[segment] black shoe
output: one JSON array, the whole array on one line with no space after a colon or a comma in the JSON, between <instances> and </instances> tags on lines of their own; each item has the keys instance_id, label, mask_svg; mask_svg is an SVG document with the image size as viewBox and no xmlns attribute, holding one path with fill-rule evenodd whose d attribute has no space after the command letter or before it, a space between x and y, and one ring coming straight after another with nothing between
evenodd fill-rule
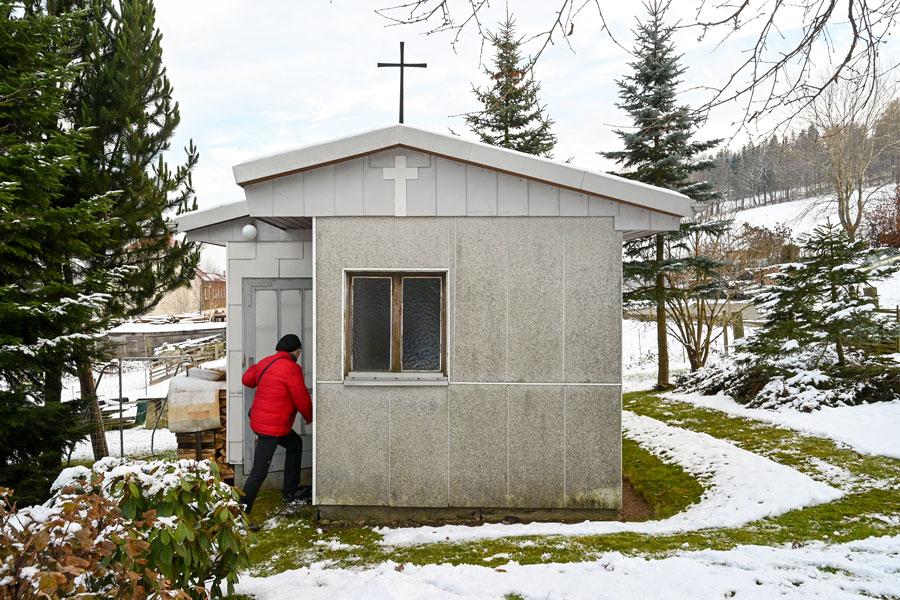
<instances>
[{"instance_id":1,"label":"black shoe","mask_svg":"<svg viewBox=\"0 0 900 600\"><path fill-rule=\"evenodd\" d=\"M283 495L284 504L297 502L305 504L311 504L311 488L308 486L304 486L290 494Z\"/></svg>"},{"instance_id":2,"label":"black shoe","mask_svg":"<svg viewBox=\"0 0 900 600\"><path fill-rule=\"evenodd\" d=\"M250 532L255 533L259 532L261 528L260 524L253 523L248 525L248 528Z\"/></svg>"}]
</instances>

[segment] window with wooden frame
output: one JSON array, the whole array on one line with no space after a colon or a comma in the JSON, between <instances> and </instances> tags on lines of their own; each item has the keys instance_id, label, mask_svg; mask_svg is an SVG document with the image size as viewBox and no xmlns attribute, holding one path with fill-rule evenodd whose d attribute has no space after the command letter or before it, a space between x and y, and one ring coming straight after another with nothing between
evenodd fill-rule
<instances>
[{"instance_id":1,"label":"window with wooden frame","mask_svg":"<svg viewBox=\"0 0 900 600\"><path fill-rule=\"evenodd\" d=\"M345 374L362 373L429 373L446 375L446 277L444 272L347 272L347 313L345 317Z\"/></svg>"}]
</instances>

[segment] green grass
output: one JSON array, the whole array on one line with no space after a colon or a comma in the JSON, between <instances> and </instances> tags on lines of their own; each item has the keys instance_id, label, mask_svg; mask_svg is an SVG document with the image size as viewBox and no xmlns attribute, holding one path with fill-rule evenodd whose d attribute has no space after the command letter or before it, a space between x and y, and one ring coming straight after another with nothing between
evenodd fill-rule
<instances>
[{"instance_id":1,"label":"green grass","mask_svg":"<svg viewBox=\"0 0 900 600\"><path fill-rule=\"evenodd\" d=\"M497 566L511 560L524 564L589 560L602 552L615 551L630 555L657 556L690 549L729 549L741 544L776 545L821 541L839 543L874 536L900 534L900 528L876 516L900 514L900 461L884 457L863 455L826 439L809 436L768 424L727 415L721 412L657 398L649 393L626 394L625 409L675 425L728 440L740 447L792 467L844 490L846 495L833 502L791 511L775 517L762 519L737 528L713 528L672 535L650 535L627 533L590 536L532 536L459 543L441 543L407 547L384 547L379 544L380 536L368 527L315 524L312 508L279 517L257 536L251 551L252 572L264 576L326 559L338 566L368 565L389 560L419 564L443 563ZM664 518L683 510L703 494L703 486L678 466L665 463L627 438L623 443L623 472L636 490L648 501L656 518ZM281 503L277 493L260 494L252 519L259 521L271 516ZM827 465L842 468L844 475L833 481L834 471ZM484 561L495 554L509 554L509 558Z\"/></svg>"},{"instance_id":2,"label":"green grass","mask_svg":"<svg viewBox=\"0 0 900 600\"><path fill-rule=\"evenodd\" d=\"M535 537L461 544L438 544L409 548L384 548L378 544L381 537L370 528L338 524L322 526L315 522L313 508L304 508L291 514L278 515L281 504L280 494L273 490L263 490L256 500L250 522L260 524L277 515L277 525L263 530L256 536L251 551L251 564L255 565L257 575L267 575L298 567L326 558L347 565L375 563L390 560L420 564L443 561L489 565L506 563L506 558L485 562L485 558L497 554L507 553L528 564L550 560L565 562L581 560L587 548L581 543L571 543L568 537L545 538ZM679 512L700 499L705 488L678 465L664 462L632 440L623 439L623 474L638 494L646 500L655 518L663 518ZM339 542L350 547L334 550L327 547L329 542Z\"/></svg>"},{"instance_id":3,"label":"green grass","mask_svg":"<svg viewBox=\"0 0 900 600\"><path fill-rule=\"evenodd\" d=\"M622 452L622 460L623 476L649 505L654 519L663 519L678 513L699 500L705 489L698 480L686 472L678 465L664 462L634 441L623 437Z\"/></svg>"}]
</instances>

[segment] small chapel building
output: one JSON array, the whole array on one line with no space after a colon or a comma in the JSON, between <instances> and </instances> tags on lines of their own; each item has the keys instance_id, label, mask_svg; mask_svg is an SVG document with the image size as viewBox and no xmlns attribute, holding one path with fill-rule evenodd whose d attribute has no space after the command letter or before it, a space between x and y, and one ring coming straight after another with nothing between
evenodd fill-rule
<instances>
[{"instance_id":1,"label":"small chapel building","mask_svg":"<svg viewBox=\"0 0 900 600\"><path fill-rule=\"evenodd\" d=\"M314 423L296 425L304 440L304 459L321 514L350 515L379 511L450 511L465 509L615 511L621 507L622 241L679 227L680 219L694 215L692 200L678 193L545 159L405 125L392 126L259 158L233 167L245 200L177 217L177 228L193 240L227 247L227 456L241 484L252 462L253 440L246 417L254 392L241 386L242 369L272 352L279 336L298 332L303 342L302 365L314 399ZM283 457L276 456L271 475L278 480Z\"/></svg>"}]
</instances>

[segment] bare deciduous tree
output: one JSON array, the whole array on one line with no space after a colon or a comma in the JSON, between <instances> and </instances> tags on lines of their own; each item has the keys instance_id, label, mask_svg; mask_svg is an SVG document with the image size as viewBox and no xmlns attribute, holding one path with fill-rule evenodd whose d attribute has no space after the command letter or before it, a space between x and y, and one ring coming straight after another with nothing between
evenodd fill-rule
<instances>
[{"instance_id":1,"label":"bare deciduous tree","mask_svg":"<svg viewBox=\"0 0 900 600\"><path fill-rule=\"evenodd\" d=\"M696 9L692 19L679 24L680 29L696 30L698 40L714 39L717 47L733 38L748 39L739 60L731 71L709 87L710 97L698 110L703 111L735 101L742 103L743 109L740 121L745 126L777 110L783 114L780 126L804 110L830 87L839 82L850 82L864 95L872 94L882 74L879 52L900 16L900 0L778 0L752 3L748 0L696 0ZM489 0L395 0L375 10L392 25L421 25L427 34L449 33L452 37L451 45L455 48L464 32L472 30L484 42L490 38L482 20L490 6ZM525 36L534 48L531 59L532 67L550 45L563 41L572 50L577 21L592 14L599 18L603 29L614 43L622 47L607 18L608 11L600 0L558 0L545 4L546 26ZM827 61L829 65L827 76L810 85L813 74Z\"/></svg>"},{"instance_id":2,"label":"bare deciduous tree","mask_svg":"<svg viewBox=\"0 0 900 600\"><path fill-rule=\"evenodd\" d=\"M821 133L825 151L825 172L833 190L839 222L852 242L855 238L862 223L866 207L874 197L880 185L868 185L883 175L883 179L889 179L890 173L879 174L871 172L882 155L897 146L900 141L895 135L888 135L878 129L882 118L894 99L895 86L886 81L880 81L866 93L852 82L841 82L831 86L818 96L808 109L808 117Z\"/></svg>"},{"instance_id":3,"label":"bare deciduous tree","mask_svg":"<svg viewBox=\"0 0 900 600\"><path fill-rule=\"evenodd\" d=\"M733 279L732 264L729 257L730 223L722 220L687 226L677 238L667 240L667 253L673 260L680 261L681 268L669 270L665 275L666 289L666 311L669 316L667 328L671 336L683 346L692 372L706 365L714 342L722 336L732 317L729 299L729 289Z\"/></svg>"}]
</instances>

